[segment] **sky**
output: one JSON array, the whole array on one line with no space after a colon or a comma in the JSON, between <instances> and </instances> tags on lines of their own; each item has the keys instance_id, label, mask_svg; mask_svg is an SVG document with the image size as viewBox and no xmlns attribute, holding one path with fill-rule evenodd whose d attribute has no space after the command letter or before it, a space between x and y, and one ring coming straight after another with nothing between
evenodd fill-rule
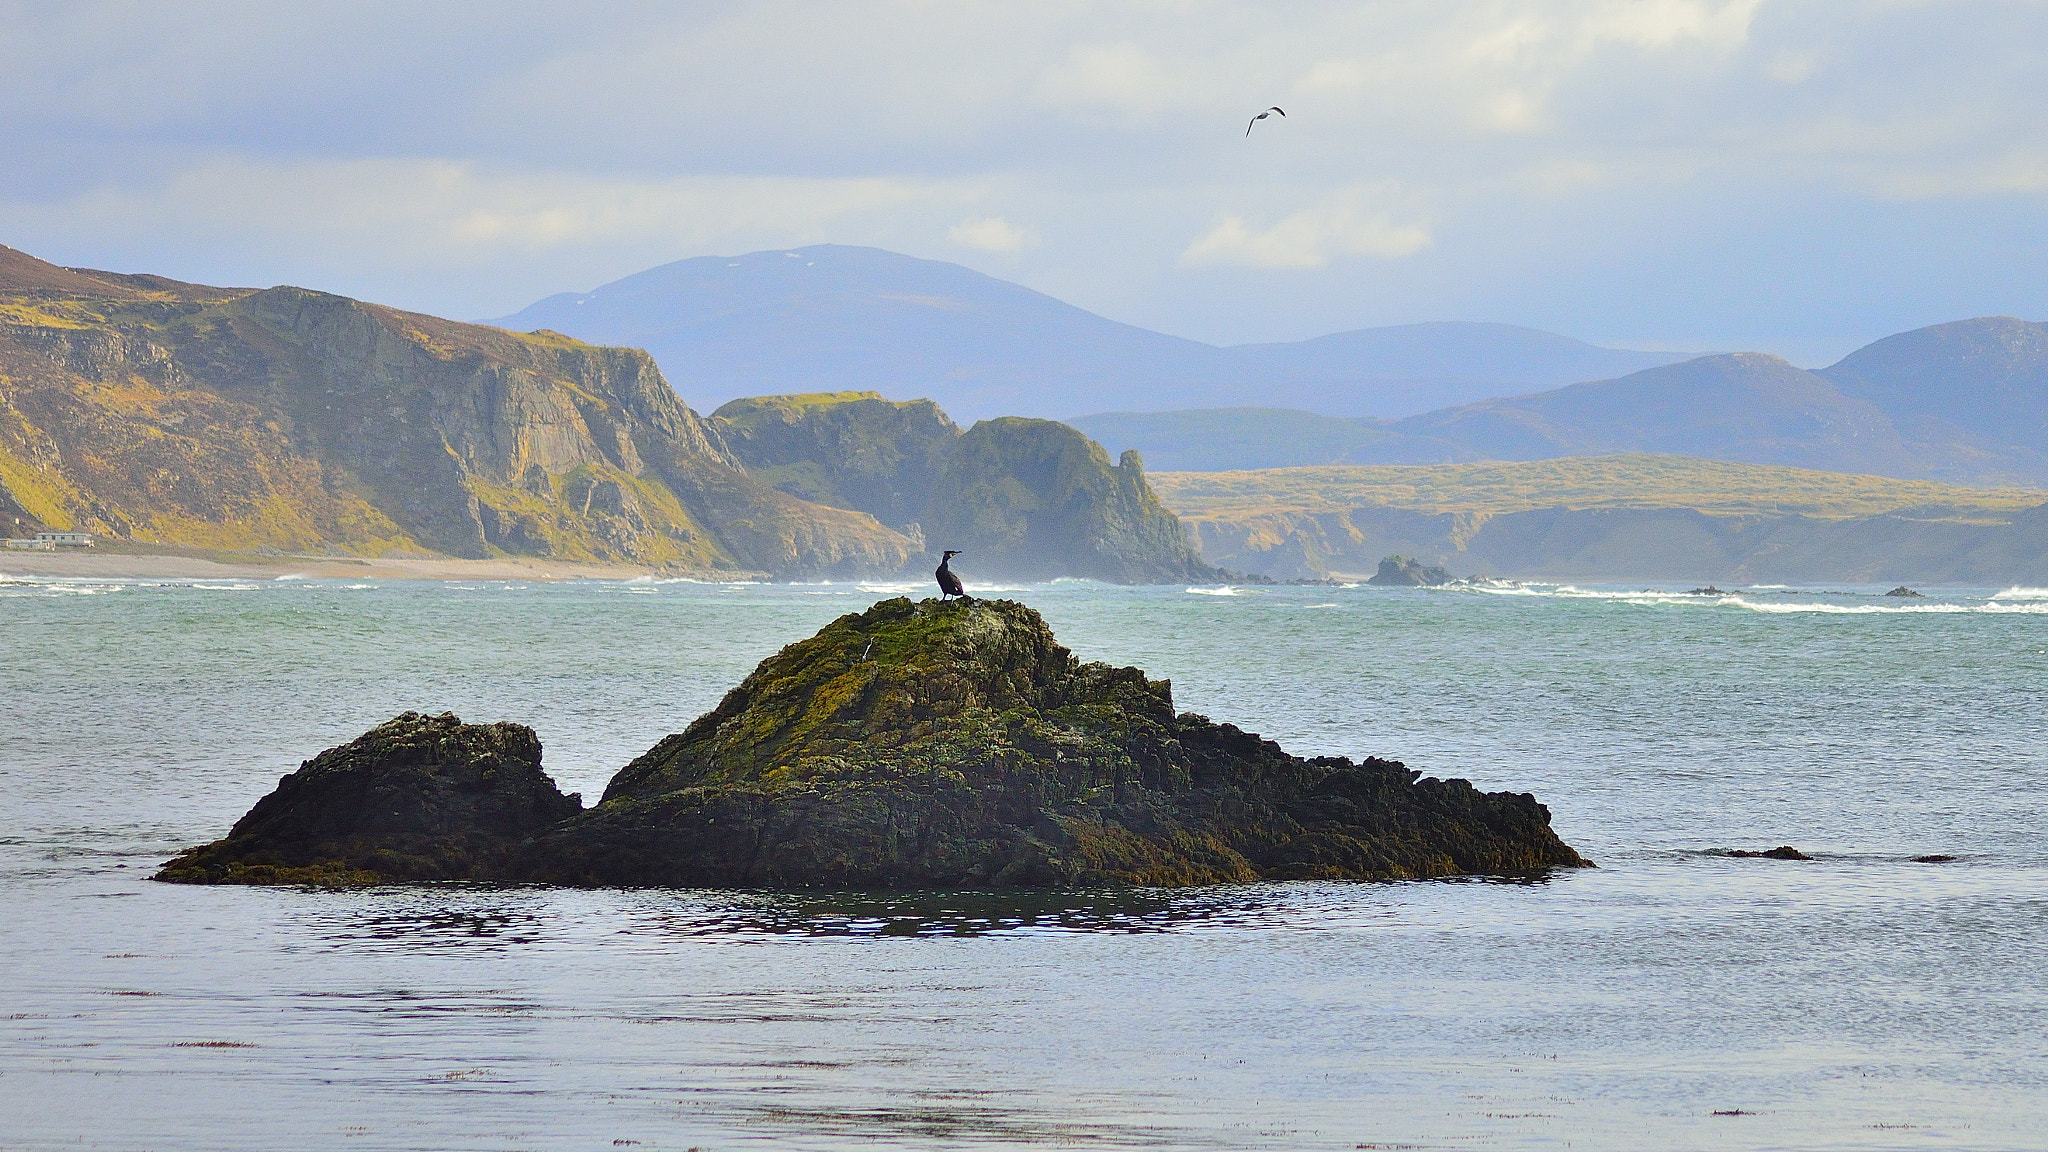
<instances>
[{"instance_id":1,"label":"sky","mask_svg":"<svg viewBox=\"0 0 2048 1152\"><path fill-rule=\"evenodd\" d=\"M964 264L1129 323L1217 344L1298 339L1351 328L1434 320L1514 322L1617 346L1693 351L1768 350L1814 367L1890 332L1981 314L2048 319L2048 1L1358 0L1348 3L653 3L0 3L0 242L60 263L239 285L299 284L464 320L506 314L552 292L585 290L672 259L822 243L864 244Z\"/></svg>"}]
</instances>

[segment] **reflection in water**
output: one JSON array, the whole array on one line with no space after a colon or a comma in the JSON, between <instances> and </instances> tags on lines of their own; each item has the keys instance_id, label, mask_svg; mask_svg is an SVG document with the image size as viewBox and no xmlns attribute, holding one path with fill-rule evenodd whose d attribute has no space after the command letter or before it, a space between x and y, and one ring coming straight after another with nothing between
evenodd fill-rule
<instances>
[{"instance_id":1,"label":"reflection in water","mask_svg":"<svg viewBox=\"0 0 2048 1152\"><path fill-rule=\"evenodd\" d=\"M975 892L812 892L671 890L607 891L600 896L628 914L617 934L701 938L761 936L880 938L915 937L976 937L1000 933L1139 933L1276 926L1291 919L1277 884L1187 891L1140 889L1002 890ZM334 948L425 950L504 948L537 943L582 915L551 890L436 884L341 893L308 891L310 911L304 920L314 936Z\"/></svg>"},{"instance_id":2,"label":"reflection in water","mask_svg":"<svg viewBox=\"0 0 2048 1152\"><path fill-rule=\"evenodd\" d=\"M1277 916L1276 902L1256 888L1178 892L1163 890L1093 890L800 894L758 893L737 902L728 897L691 910L672 910L660 917L661 926L681 936L746 934L855 937L980 936L998 933L1147 933L1197 927L1248 927Z\"/></svg>"}]
</instances>

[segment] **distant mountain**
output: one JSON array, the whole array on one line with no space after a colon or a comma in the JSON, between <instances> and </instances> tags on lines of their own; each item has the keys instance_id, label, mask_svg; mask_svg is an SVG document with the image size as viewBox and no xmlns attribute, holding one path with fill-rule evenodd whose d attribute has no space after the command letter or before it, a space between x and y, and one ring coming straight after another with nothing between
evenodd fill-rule
<instances>
[{"instance_id":1,"label":"distant mountain","mask_svg":"<svg viewBox=\"0 0 2048 1152\"><path fill-rule=\"evenodd\" d=\"M2048 475L2048 325L2006 317L1988 317L1931 326L1882 339L1819 371L1845 395L1871 404L1886 413L1905 436L1917 443L1947 445L1951 456L1935 464L1945 472L2017 473L2037 477Z\"/></svg>"},{"instance_id":2,"label":"distant mountain","mask_svg":"<svg viewBox=\"0 0 2048 1152\"><path fill-rule=\"evenodd\" d=\"M586 345L554 333L517 335L296 288L212 288L151 277L59 268L0 246L0 535L22 535L41 527L80 530L146 544L367 554L432 551L464 557L519 555L790 575L895 573L912 550L910 541L862 513L808 502L751 479L708 422L682 404L643 351Z\"/></svg>"},{"instance_id":3,"label":"distant mountain","mask_svg":"<svg viewBox=\"0 0 2048 1152\"><path fill-rule=\"evenodd\" d=\"M1137 449L1155 471L1222 470L1329 464L1426 464L1647 452L1965 484L2048 484L2048 326L2009 318L1985 318L1940 325L1886 338L1816 373L1759 352L1709 356L1602 381L1454 406L1400 420L1337 419L1300 412L1219 409L1148 413L1106 412L1070 421L1114 451Z\"/></svg>"},{"instance_id":4,"label":"distant mountain","mask_svg":"<svg viewBox=\"0 0 2048 1152\"><path fill-rule=\"evenodd\" d=\"M1263 404L1341 416L1398 417L1485 397L1619 375L1684 358L1680 355L1605 349L1545 332L1500 324L1434 323L1346 332L1301 342L1221 348L1108 320L1040 293L954 265L863 247L823 246L677 261L583 293L560 293L492 323L519 331L550 328L587 341L645 348L684 397L707 407L752 395L874 390L894 399L929 398L965 422L1007 414L1059 418L1076 413Z\"/></svg>"},{"instance_id":5,"label":"distant mountain","mask_svg":"<svg viewBox=\"0 0 2048 1152\"><path fill-rule=\"evenodd\" d=\"M1233 407L1152 412L1104 412L1065 421L1113 451L1139 450L1148 470L1166 472L1201 472L1268 469L1341 464L1442 464L1485 459L1479 451L1462 445L1399 431L1393 421L1328 416L1293 409Z\"/></svg>"}]
</instances>

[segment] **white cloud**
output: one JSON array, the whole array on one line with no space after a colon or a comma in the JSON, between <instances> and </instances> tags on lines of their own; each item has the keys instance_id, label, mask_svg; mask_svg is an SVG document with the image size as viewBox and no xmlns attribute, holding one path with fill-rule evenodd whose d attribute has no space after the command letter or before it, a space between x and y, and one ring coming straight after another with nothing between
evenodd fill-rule
<instances>
[{"instance_id":1,"label":"white cloud","mask_svg":"<svg viewBox=\"0 0 2048 1152\"><path fill-rule=\"evenodd\" d=\"M1763 318L1891 309L1903 293L2039 283L2006 265L2047 244L2045 122L2048 3L1899 0L1308 0L1277 6L1222 0L1133 0L1047 5L881 0L576 7L523 4L142 6L97 0L44 5L0 0L0 240L74 263L337 288L453 315L479 315L680 257L832 240L973 263L1123 317L1206 339L1256 339L1318 326L1486 314L1591 333L1624 313L1691 325L1702 311ZM1248 301L1226 274L1193 266L1319 269ZM1872 266L1950 269L1891 291L1872 288ZM1244 117L1271 103L1288 108L1286 122L1244 141ZM1702 274L1726 253L1742 253L1723 282ZM1773 294L1792 279L1808 288L1797 300Z\"/></svg>"},{"instance_id":2,"label":"white cloud","mask_svg":"<svg viewBox=\"0 0 2048 1152\"><path fill-rule=\"evenodd\" d=\"M978 217L968 219L952 226L948 231L948 237L953 243L976 250L999 253L1016 253L1032 242L1032 237L1023 229L1000 217Z\"/></svg>"},{"instance_id":3,"label":"white cloud","mask_svg":"<svg viewBox=\"0 0 2048 1152\"><path fill-rule=\"evenodd\" d=\"M1148 116L1178 101L1180 86L1175 75L1148 51L1135 43L1077 45L1069 50L1064 60L1045 71L1038 85L1038 95L1046 104L1099 109L1131 116Z\"/></svg>"},{"instance_id":4,"label":"white cloud","mask_svg":"<svg viewBox=\"0 0 2048 1152\"><path fill-rule=\"evenodd\" d=\"M318 243L370 243L383 259L469 262L502 254L530 254L577 246L631 242L691 249L753 243L768 246L812 242L849 219L971 202L977 194L975 182L906 179L709 176L637 179L554 172L508 172L459 161L387 159L261 163L233 160L198 165L149 188L100 188L63 202L5 205L8 215L35 218L43 227L116 228L142 233L172 229L187 234L299 236Z\"/></svg>"},{"instance_id":5,"label":"white cloud","mask_svg":"<svg viewBox=\"0 0 2048 1152\"><path fill-rule=\"evenodd\" d=\"M1431 234L1427 222L1396 223L1388 212L1371 206L1365 194L1354 191L1334 194L1314 208L1290 215L1268 229L1254 229L1240 216L1225 216L1183 250L1178 260L1182 266L1225 265L1277 269L1308 269L1325 267L1335 255L1352 255L1396 259L1414 254L1431 244Z\"/></svg>"}]
</instances>

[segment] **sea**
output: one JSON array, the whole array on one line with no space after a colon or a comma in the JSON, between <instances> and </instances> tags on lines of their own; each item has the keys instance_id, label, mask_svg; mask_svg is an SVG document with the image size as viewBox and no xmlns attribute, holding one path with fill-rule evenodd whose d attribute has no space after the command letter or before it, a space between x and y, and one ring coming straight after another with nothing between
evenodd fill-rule
<instances>
[{"instance_id":1,"label":"sea","mask_svg":"<svg viewBox=\"0 0 2048 1152\"><path fill-rule=\"evenodd\" d=\"M416 886L345 890L176 887L147 879L176 850L215 838L300 762L406 709L531 724L557 781L593 801L619 766L709 708L762 658L841 615L924 585L699 583L680 581L87 580L7 577L0 581L0 1141L5 1150L994 1149L2043 1149L2048 1137L2048 589L1948 588L1910 599L1859 586L1752 588L1712 597L1670 586L1118 587L1083 581L975 589L1036 607L1075 653L1171 678L1178 706L1258 732L1301 754L1385 755L1426 773L1539 796L1562 837L1599 865L1534 879L935 894ZM1731 856L1785 844L1810 861Z\"/></svg>"}]
</instances>

